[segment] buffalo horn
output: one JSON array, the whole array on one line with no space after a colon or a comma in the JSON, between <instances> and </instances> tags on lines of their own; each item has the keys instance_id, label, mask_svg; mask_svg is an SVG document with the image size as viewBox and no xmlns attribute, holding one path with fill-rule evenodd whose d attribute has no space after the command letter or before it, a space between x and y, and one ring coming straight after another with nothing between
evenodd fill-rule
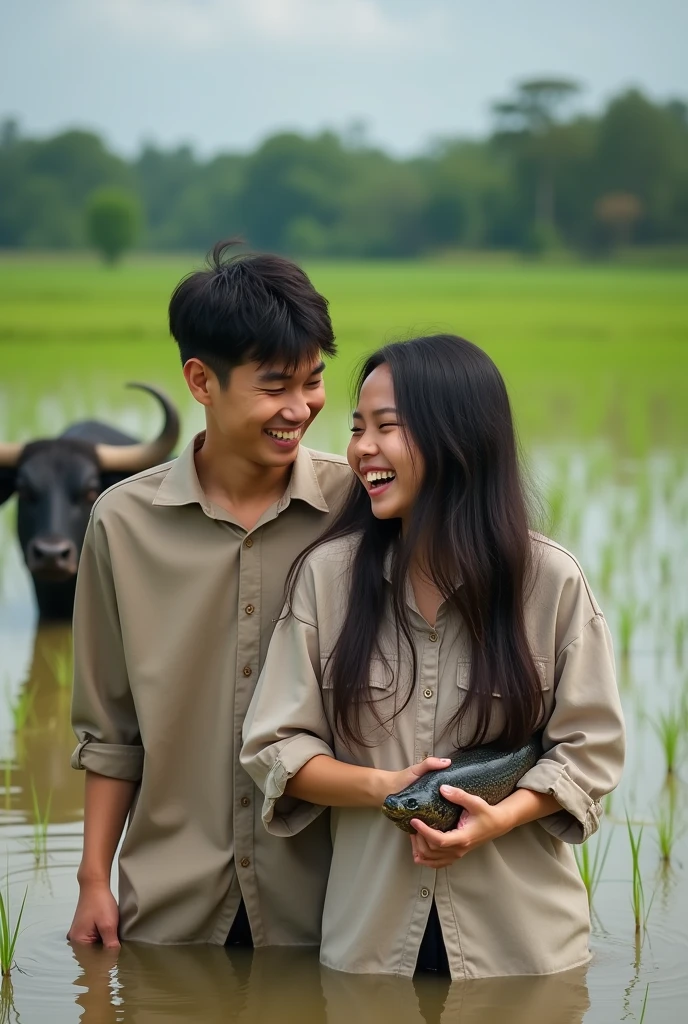
<instances>
[{"instance_id":1,"label":"buffalo horn","mask_svg":"<svg viewBox=\"0 0 688 1024\"><path fill-rule=\"evenodd\" d=\"M0 442L0 466L7 467L16 466L24 446L23 444L19 443Z\"/></svg>"},{"instance_id":2,"label":"buffalo horn","mask_svg":"<svg viewBox=\"0 0 688 1024\"><path fill-rule=\"evenodd\" d=\"M164 462L178 440L180 423L177 412L171 401L164 393L149 385L138 383L131 383L126 386L141 389L154 396L162 405L165 415L162 431L156 439L150 442L127 445L117 445L99 444L95 446L101 469L107 471L135 473Z\"/></svg>"}]
</instances>

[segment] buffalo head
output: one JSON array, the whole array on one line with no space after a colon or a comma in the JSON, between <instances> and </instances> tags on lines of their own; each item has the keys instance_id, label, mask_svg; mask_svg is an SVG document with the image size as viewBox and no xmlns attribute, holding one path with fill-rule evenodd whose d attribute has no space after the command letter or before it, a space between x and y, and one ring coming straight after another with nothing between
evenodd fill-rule
<instances>
[{"instance_id":1,"label":"buffalo head","mask_svg":"<svg viewBox=\"0 0 688 1024\"><path fill-rule=\"evenodd\" d=\"M17 525L19 539L27 567L32 576L41 617L64 618L71 616L78 561L92 505L103 490L126 477L164 461L176 443L179 433L179 419L175 408L163 393L147 385L133 384L156 397L164 409L165 421L160 435L152 442L138 443L133 438L96 421L75 424L55 439L37 440L24 444L0 444L0 504L16 491L18 498Z\"/></svg>"}]
</instances>

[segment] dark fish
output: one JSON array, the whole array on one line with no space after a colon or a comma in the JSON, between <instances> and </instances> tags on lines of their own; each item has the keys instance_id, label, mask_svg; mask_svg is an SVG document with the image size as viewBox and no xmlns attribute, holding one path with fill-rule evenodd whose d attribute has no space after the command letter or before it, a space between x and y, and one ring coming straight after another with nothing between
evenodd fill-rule
<instances>
[{"instance_id":1,"label":"dark fish","mask_svg":"<svg viewBox=\"0 0 688 1024\"><path fill-rule=\"evenodd\" d=\"M414 834L416 830L409 823L414 817L442 832L455 828L462 811L461 807L446 800L440 793L440 786L444 784L460 788L483 799L493 806L513 792L518 781L536 764L542 753L539 735L515 752L505 752L492 745L487 745L456 754L447 768L429 772L400 792L386 797L381 810L403 831Z\"/></svg>"}]
</instances>

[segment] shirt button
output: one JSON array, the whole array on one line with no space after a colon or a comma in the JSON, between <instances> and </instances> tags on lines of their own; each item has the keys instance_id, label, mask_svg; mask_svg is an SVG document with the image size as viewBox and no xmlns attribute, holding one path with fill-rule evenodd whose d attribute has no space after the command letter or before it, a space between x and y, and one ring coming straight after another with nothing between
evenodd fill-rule
<instances>
[{"instance_id":1,"label":"shirt button","mask_svg":"<svg viewBox=\"0 0 688 1024\"><path fill-rule=\"evenodd\" d=\"M436 642L438 639L438 635L437 633L433 631L429 635L428 639L432 642Z\"/></svg>"},{"instance_id":2,"label":"shirt button","mask_svg":"<svg viewBox=\"0 0 688 1024\"><path fill-rule=\"evenodd\" d=\"M425 899L429 897L430 893L429 889L428 889L424 887L420 891L420 896Z\"/></svg>"},{"instance_id":3,"label":"shirt button","mask_svg":"<svg viewBox=\"0 0 688 1024\"><path fill-rule=\"evenodd\" d=\"M245 857L241 859L240 864L243 868L247 868L250 864L250 859L247 857Z\"/></svg>"},{"instance_id":4,"label":"shirt button","mask_svg":"<svg viewBox=\"0 0 688 1024\"><path fill-rule=\"evenodd\" d=\"M255 609L253 605L249 604L245 607L245 611L247 615L252 615Z\"/></svg>"},{"instance_id":5,"label":"shirt button","mask_svg":"<svg viewBox=\"0 0 688 1024\"><path fill-rule=\"evenodd\" d=\"M243 675L248 678L252 675L252 670L250 666L245 666L243 669Z\"/></svg>"},{"instance_id":6,"label":"shirt button","mask_svg":"<svg viewBox=\"0 0 688 1024\"><path fill-rule=\"evenodd\" d=\"M241 806L245 808L250 806L251 800L247 797L245 796L240 799Z\"/></svg>"},{"instance_id":7,"label":"shirt button","mask_svg":"<svg viewBox=\"0 0 688 1024\"><path fill-rule=\"evenodd\" d=\"M245 547L250 549L253 545L253 540L251 537L247 537L245 541Z\"/></svg>"},{"instance_id":8,"label":"shirt button","mask_svg":"<svg viewBox=\"0 0 688 1024\"><path fill-rule=\"evenodd\" d=\"M425 688L423 692L425 698L431 698L433 695L433 691L429 688Z\"/></svg>"}]
</instances>

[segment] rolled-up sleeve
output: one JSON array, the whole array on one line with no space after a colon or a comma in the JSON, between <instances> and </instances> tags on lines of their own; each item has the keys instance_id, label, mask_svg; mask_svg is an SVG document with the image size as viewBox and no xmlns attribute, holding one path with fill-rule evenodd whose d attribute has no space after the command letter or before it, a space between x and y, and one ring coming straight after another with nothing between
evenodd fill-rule
<instances>
[{"instance_id":1,"label":"rolled-up sleeve","mask_svg":"<svg viewBox=\"0 0 688 1024\"><path fill-rule=\"evenodd\" d=\"M74 614L74 683L72 705L72 724L79 742L71 758L72 767L119 779L137 782L142 776L144 755L125 659L109 548L105 526L94 511L88 526L80 560L77 581Z\"/></svg>"},{"instance_id":2,"label":"rolled-up sleeve","mask_svg":"<svg viewBox=\"0 0 688 1024\"><path fill-rule=\"evenodd\" d=\"M612 640L603 614L595 614L578 634L558 655L555 668L555 694L552 712L543 732L543 757L518 783L519 787L554 796L563 809L540 820L540 824L553 836L572 844L582 843L598 829L601 815L601 798L615 788L620 779L625 753L625 729L615 673Z\"/></svg>"},{"instance_id":3,"label":"rolled-up sleeve","mask_svg":"<svg viewBox=\"0 0 688 1024\"><path fill-rule=\"evenodd\" d=\"M285 611L277 623L244 725L241 764L264 794L262 820L269 833L282 837L294 835L311 823L326 808L284 795L286 784L309 760L318 755L333 756L333 737L323 703L320 681L320 660L319 639L312 578L306 563L298 581L292 613Z\"/></svg>"}]
</instances>

